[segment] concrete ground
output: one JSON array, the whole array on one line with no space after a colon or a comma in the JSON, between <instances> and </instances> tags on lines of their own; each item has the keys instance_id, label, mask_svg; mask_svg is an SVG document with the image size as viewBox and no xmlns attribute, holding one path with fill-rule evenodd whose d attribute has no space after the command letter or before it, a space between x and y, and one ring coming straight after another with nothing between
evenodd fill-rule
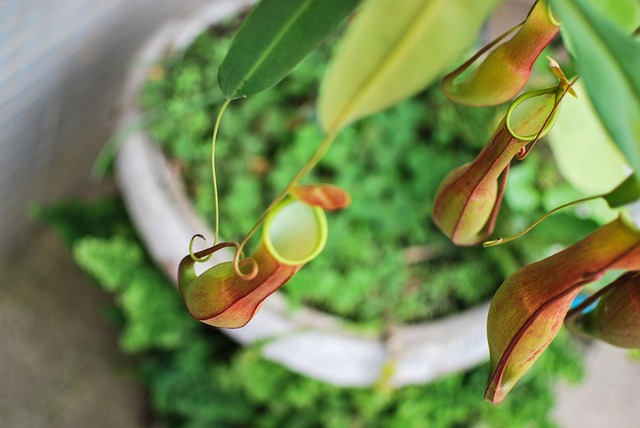
<instances>
[{"instance_id":1,"label":"concrete ground","mask_svg":"<svg viewBox=\"0 0 640 428\"><path fill-rule=\"evenodd\" d=\"M40 229L0 263L0 428L130 427L135 428L152 426L144 390L137 385L127 369L129 361L118 350L117 329L106 320L104 312L112 300L96 287L74 264L67 249L51 230ZM630 363L624 351L602 344L594 344L587 349L587 377L581 385L558 385L559 398L555 414L560 426L565 428L636 427L640 420L640 363Z\"/></svg>"},{"instance_id":2,"label":"concrete ground","mask_svg":"<svg viewBox=\"0 0 640 428\"><path fill-rule=\"evenodd\" d=\"M111 299L94 285L74 264L67 249L52 231L40 229L32 236L25 238L24 245L0 261L0 428L77 427L104 427L135 428L149 426L145 393L127 372L128 360L119 353L117 341L118 330L104 316Z\"/></svg>"},{"instance_id":3,"label":"concrete ground","mask_svg":"<svg viewBox=\"0 0 640 428\"><path fill-rule=\"evenodd\" d=\"M634 428L640 426L640 361L633 362L629 360L627 351L595 341L587 350L585 355L586 375L582 383L575 385L559 384L557 406L554 412L555 417L561 427L568 428Z\"/></svg>"}]
</instances>

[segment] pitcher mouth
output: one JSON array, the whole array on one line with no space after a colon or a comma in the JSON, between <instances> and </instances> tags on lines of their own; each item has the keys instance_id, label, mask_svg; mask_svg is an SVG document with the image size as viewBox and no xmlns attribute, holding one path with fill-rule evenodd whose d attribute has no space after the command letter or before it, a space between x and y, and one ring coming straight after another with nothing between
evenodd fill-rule
<instances>
[{"instance_id":1,"label":"pitcher mouth","mask_svg":"<svg viewBox=\"0 0 640 428\"><path fill-rule=\"evenodd\" d=\"M327 240L327 223L324 211L320 208L307 205L295 199L290 198L282 203L267 216L263 230L263 242L269 253L281 263L289 265L302 265L314 259L323 249Z\"/></svg>"}]
</instances>

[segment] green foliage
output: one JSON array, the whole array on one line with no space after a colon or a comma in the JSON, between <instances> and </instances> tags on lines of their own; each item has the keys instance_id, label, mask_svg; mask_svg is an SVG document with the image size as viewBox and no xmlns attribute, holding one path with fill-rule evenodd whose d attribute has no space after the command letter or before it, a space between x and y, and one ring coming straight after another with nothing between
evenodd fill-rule
<instances>
[{"instance_id":1,"label":"green foliage","mask_svg":"<svg viewBox=\"0 0 640 428\"><path fill-rule=\"evenodd\" d=\"M146 260L142 249L137 242L116 235L108 238L85 237L73 245L73 254L76 262L98 281L105 290L117 293L119 297L119 304L127 321L121 339L121 344L125 350L133 352L152 347L161 348L174 348L184 340L192 326L180 313L184 310L180 301L176 299L176 293L169 281Z\"/></svg>"},{"instance_id":2,"label":"green foliage","mask_svg":"<svg viewBox=\"0 0 640 428\"><path fill-rule=\"evenodd\" d=\"M493 132L499 113L492 109L469 109L450 103L438 88L432 88L421 95L344 130L307 181L337 184L354 195L353 205L348 210L329 216L329 240L323 254L303 269L283 288L293 306L306 303L355 320L375 323L384 318L405 322L442 316L489 298L504 277L520 264L546 252L550 244L560 241L551 233L536 241L537 252L521 243L488 251L478 248L456 248L430 221L436 189L445 175L461 163L472 159ZM329 46L313 53L274 91L267 91L230 106L223 119L216 150L217 166L221 199L221 234L225 240L239 240L248 231L264 209L307 160L323 139L322 131L315 124L313 94L333 48ZM213 192L211 186L209 140L216 111L213 105L221 103L221 97L208 104L193 104L190 100L198 94L215 92L215 72L229 44L215 32L201 35L181 56L163 64L165 78L149 82L143 93L141 103L156 113L160 119L148 131L181 167L196 208L206 218L213 220ZM541 196L552 172L540 176L521 173L519 198L534 198L525 211L517 209L515 214L502 213L499 222L509 234L519 231L542 214ZM428 256L416 263L407 262L406 252L409 247L423 248ZM560 243L570 243L580 235L565 233ZM526 166L528 162L513 169L515 175ZM177 114L172 107L177 105L184 107Z\"/></svg>"},{"instance_id":3,"label":"green foliage","mask_svg":"<svg viewBox=\"0 0 640 428\"><path fill-rule=\"evenodd\" d=\"M385 109L418 93L435 81L448 65L465 49L473 43L486 18L500 0L473 1L467 0L429 0L402 2L391 0L371 0L364 4L347 29L340 48L323 78L317 107L322 127L327 134L335 133L354 121Z\"/></svg>"},{"instance_id":4,"label":"green foliage","mask_svg":"<svg viewBox=\"0 0 640 428\"><path fill-rule=\"evenodd\" d=\"M66 238L78 263L106 290L113 294L123 322L122 349L138 355L139 378L149 387L152 405L166 427L447 427L474 426L553 427L549 414L553 399L553 382L560 376L576 379L581 372L577 351L565 341L556 340L500 408L480 401L488 369L486 365L426 385L401 388L337 388L303 377L260 357L260 348L240 349L219 332L191 320L172 284L158 272L135 237L120 202L110 201L91 204L70 204L39 212ZM355 196L352 208L330 217L330 240L324 254L300 272L285 289L293 305L308 303L362 322L411 321L440 316L488 299L506 274L549 249L551 242L570 242L594 224L587 222L560 237L541 228L532 245L518 242L508 248L454 248L429 220L436 188L448 171L473 157L492 132L496 112L470 110L448 103L438 90L432 90L344 131L309 180L330 181L349 190ZM330 49L315 52L275 91L268 91L231 106L223 120L217 155L222 198L222 234L228 240L240 239L279 190L288 182L323 138L313 122L315 101L306 94L313 93ZM217 91L217 68L230 44L216 29L200 37L181 57L169 60L143 92L141 101L155 121L149 131L181 168L197 209L209 219L213 219L209 156L210 129L222 97ZM514 167L518 191L507 198L509 205L501 216L502 232L517 232L542 212L546 191L556 178L543 159L535 163L538 175L520 166Z\"/></svg>"},{"instance_id":5,"label":"green foliage","mask_svg":"<svg viewBox=\"0 0 640 428\"><path fill-rule=\"evenodd\" d=\"M117 295L118 303L125 321L121 344L126 351L133 352L151 348L165 349L174 348L188 340L194 327L192 323L181 314L184 310L171 283L151 263L140 245L130 224L124 208L120 201L101 200L88 207L86 203L78 202L63 204L47 209L39 209L37 216L54 227L72 249L75 261L94 278L107 291Z\"/></svg>"},{"instance_id":6,"label":"green foliage","mask_svg":"<svg viewBox=\"0 0 640 428\"><path fill-rule=\"evenodd\" d=\"M550 0L554 12L563 23L563 35L569 38L586 88L593 105L601 120L604 127L625 156L636 176L640 176L640 147L637 143L640 139L640 86L640 45L629 32L604 15L586 0ZM624 16L626 11L637 10L637 6L629 8L628 2L610 2L615 5L612 9L619 9ZM627 18L640 15L626 12ZM639 23L627 23L635 29Z\"/></svg>"},{"instance_id":7,"label":"green foliage","mask_svg":"<svg viewBox=\"0 0 640 428\"><path fill-rule=\"evenodd\" d=\"M346 19L358 4L359 0L305 0L301 1L279 0L262 0L253 9L239 30L235 33L233 43L220 67L219 82L222 91L228 99L246 98L273 86L283 79L297 63L312 51Z\"/></svg>"},{"instance_id":8,"label":"green foliage","mask_svg":"<svg viewBox=\"0 0 640 428\"><path fill-rule=\"evenodd\" d=\"M122 314L124 329L121 339L125 351L138 354L139 379L150 388L150 399L154 409L166 427L375 427L439 428L467 426L554 427L549 415L553 400L553 383L560 376L574 381L582 375L577 351L565 338L555 341L509 398L498 408L480 400L488 368L484 365L465 373L455 374L427 385L406 387L395 390L383 388L337 388L299 375L260 357L259 348L240 349L218 331L199 324L188 315L172 285L158 272L131 231L120 201L104 201L92 204L72 203L40 211L40 217L56 225L57 230L78 230L69 241L76 259L106 291L114 294L116 303Z\"/></svg>"},{"instance_id":9,"label":"green foliage","mask_svg":"<svg viewBox=\"0 0 640 428\"><path fill-rule=\"evenodd\" d=\"M234 373L230 369L227 354L229 350L223 347L234 348L221 334L210 330L192 338L187 344L172 352L152 353L142 361L142 379L150 386L152 406L165 420L166 427L206 427L249 426L252 419L260 409L252 407L235 379Z\"/></svg>"}]
</instances>

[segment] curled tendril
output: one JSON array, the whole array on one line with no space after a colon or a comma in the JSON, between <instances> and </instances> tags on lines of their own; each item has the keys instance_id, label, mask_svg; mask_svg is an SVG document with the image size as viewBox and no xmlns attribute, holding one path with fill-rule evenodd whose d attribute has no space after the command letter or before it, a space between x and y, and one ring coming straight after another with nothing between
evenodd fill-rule
<instances>
[{"instance_id":1,"label":"curled tendril","mask_svg":"<svg viewBox=\"0 0 640 428\"><path fill-rule=\"evenodd\" d=\"M212 247L196 252L193 251L193 245L196 238L200 238L206 242L206 240L202 234L196 234L191 238L189 246L189 255L194 262L202 263L207 261L211 258L212 254L223 248L234 247L236 251L233 262L234 262L234 270L237 276L244 280L249 280L253 279L257 276L259 269L256 261L251 258L245 259L243 257L242 250L239 243L235 242L226 242L217 244ZM250 263L252 267L249 273L243 273L240 268L240 263L244 262L245 265Z\"/></svg>"},{"instance_id":2,"label":"curled tendril","mask_svg":"<svg viewBox=\"0 0 640 428\"><path fill-rule=\"evenodd\" d=\"M515 159L519 161L521 161L525 159L529 154L539 139L536 136L536 139L531 143L527 146L523 146L517 154L516 153Z\"/></svg>"},{"instance_id":3,"label":"curled tendril","mask_svg":"<svg viewBox=\"0 0 640 428\"><path fill-rule=\"evenodd\" d=\"M559 107L561 102L568 92L575 96L575 93L572 87L579 78L579 75L574 78L567 84L561 83L562 92L555 103L551 111L534 139L530 144L526 145L516 154L515 159L521 161L525 159L534 147L540 138L543 132L551 120L555 113Z\"/></svg>"},{"instance_id":4,"label":"curled tendril","mask_svg":"<svg viewBox=\"0 0 640 428\"><path fill-rule=\"evenodd\" d=\"M201 234L195 234L191 239L189 245L189 254L191 258L194 262L196 262L200 263L208 261L213 253L209 253L203 257L200 257L196 255L193 250L193 245L196 238L199 238L206 242L206 238Z\"/></svg>"},{"instance_id":5,"label":"curled tendril","mask_svg":"<svg viewBox=\"0 0 640 428\"><path fill-rule=\"evenodd\" d=\"M238 244L235 242L226 242L220 243L208 248L195 252L193 250L193 243L196 238L206 239L200 234L195 234L191 239L189 249L189 257L195 262L205 262L216 252L224 248L233 247L237 248Z\"/></svg>"},{"instance_id":6,"label":"curled tendril","mask_svg":"<svg viewBox=\"0 0 640 428\"><path fill-rule=\"evenodd\" d=\"M241 244L235 242L231 244L236 248L236 250L233 261L233 268L236 275L240 278L248 281L254 279L257 275L259 271L259 267L257 263L254 259L250 258L245 259L243 256L242 248ZM250 263L252 266L250 273L245 273L241 271L240 264L241 262Z\"/></svg>"}]
</instances>

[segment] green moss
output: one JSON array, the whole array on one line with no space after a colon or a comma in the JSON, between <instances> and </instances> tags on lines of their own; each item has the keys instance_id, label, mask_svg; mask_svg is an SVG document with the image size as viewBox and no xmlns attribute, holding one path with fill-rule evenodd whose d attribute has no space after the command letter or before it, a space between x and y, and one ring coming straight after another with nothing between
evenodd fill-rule
<instances>
[{"instance_id":1,"label":"green moss","mask_svg":"<svg viewBox=\"0 0 640 428\"><path fill-rule=\"evenodd\" d=\"M409 322L443 316L488 299L507 274L523 264L547 255L552 244L573 242L596 224L565 217L565 228L554 228L550 233L533 233L530 240L489 250L454 247L431 222L430 216L437 187L448 172L474 157L491 135L499 114L495 109L471 109L452 104L436 87L385 112L366 119L344 131L307 181L335 183L355 195L350 209L329 216L329 242L322 255L304 268L284 287L292 307L309 304L357 321L375 323L381 319ZM314 118L314 98L322 72L333 48L328 46L312 54L277 88L231 104L224 117L216 151L220 195L222 236L228 240L240 240L276 195L310 157L323 138ZM202 34L183 54L162 64L165 78L148 83L141 97L142 106L155 113L157 121L150 127L150 133L180 165L198 212L210 221L214 219L210 164L210 142L213 120L223 97L216 90L217 65L225 55L229 42L217 32ZM513 166L505 206L499 220L499 234L509 235L520 231L542 214L542 201L545 190L552 187L558 176L553 164L534 153L524 164ZM410 265L404 255L409 247L430 248L431 258ZM208 102L193 102L204 97Z\"/></svg>"},{"instance_id":2,"label":"green moss","mask_svg":"<svg viewBox=\"0 0 640 428\"><path fill-rule=\"evenodd\" d=\"M76 261L107 291L115 295L123 330L121 341L124 351L137 354L140 379L149 387L152 406L167 427L465 427L472 426L553 427L549 414L553 401L553 383L559 376L576 379L581 371L578 355L566 338L556 339L503 404L495 407L481 400L488 370L486 365L424 385L399 388L338 388L304 377L261 358L259 348L240 349L217 331L191 320L172 284L157 271L132 232L120 201L107 201L91 204L69 204L40 212L71 244ZM435 191L443 177L453 168L474 157L491 133L496 111L467 109L448 103L436 88L390 110L362 121L343 132L308 181L328 181L348 189L355 197L348 211L330 215L330 240L323 255L307 266L284 288L292 305L311 304L361 322L379 325L386 321L416 321L444 315L488 299L504 277L525 262L542 257L553 243L569 243L594 226L587 222L576 223L560 234L543 230L509 246L487 249L453 247L429 220ZM276 89L232 104L224 118L217 149L221 202L222 235L228 240L239 240L275 196L309 157L322 138L315 123L313 97L330 48L316 52ZM222 98L217 89L216 69L230 43L216 31L200 36L184 54L161 65L165 76L149 83L140 98L147 111L143 123L154 123L148 130L181 169L197 210L210 220L213 216L209 145L213 121ZM552 166L543 159L533 170L515 166L517 190L511 194L500 216L500 235L518 232L541 213L544 193L556 176Z\"/></svg>"},{"instance_id":3,"label":"green moss","mask_svg":"<svg viewBox=\"0 0 640 428\"><path fill-rule=\"evenodd\" d=\"M430 218L436 189L446 174L460 164L473 158L491 134L496 115L496 110L463 108L448 101L436 87L381 114L365 119L342 133L307 182L330 182L344 188L354 195L352 207L329 217L329 242L323 254L299 272L283 289L289 296L292 307L306 303L357 321L374 322L383 318L406 322L439 317L488 299L504 277L499 260L508 258L519 263L530 260L506 247L492 250L505 256L488 256L480 248L455 248L434 225ZM331 47L314 53L274 90L232 103L223 119L216 152L221 208L221 234L226 240L240 240L277 193L284 187L316 149L323 137L314 120L314 95ZM221 97L216 91L216 70L227 49L228 41L207 32L198 38L184 54L163 64L164 78L148 83L140 102L157 116L149 132L181 167L196 208L205 218L212 220L214 206L210 167L210 140L212 125ZM408 263L404 253L410 247L429 247L432 256L417 263ZM212 94L207 103L194 103L202 94ZM534 178L524 183L535 187Z\"/></svg>"},{"instance_id":4,"label":"green moss","mask_svg":"<svg viewBox=\"0 0 640 428\"><path fill-rule=\"evenodd\" d=\"M140 380L149 387L151 403L158 418L168 427L374 427L440 428L455 427L551 427L550 411L553 405L553 384L560 377L576 381L582 374L579 354L564 334L558 337L501 405L494 406L481 400L489 367L484 364L470 371L451 375L426 385L405 387L394 390L386 388L338 388L301 376L262 358L258 348L241 349L218 331L203 325L190 318L172 284L159 273L131 231L120 201L103 201L94 204L72 203L41 211L41 218L54 222L59 230L79 230L69 240L75 259L106 291L114 293L124 327L121 339L124 351L137 354L136 362Z\"/></svg>"}]
</instances>

